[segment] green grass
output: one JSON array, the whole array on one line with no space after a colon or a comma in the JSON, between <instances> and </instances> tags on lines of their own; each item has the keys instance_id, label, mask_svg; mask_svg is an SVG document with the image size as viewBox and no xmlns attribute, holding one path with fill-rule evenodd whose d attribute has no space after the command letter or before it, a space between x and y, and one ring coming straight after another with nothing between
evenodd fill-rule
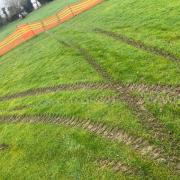
<instances>
[{"instance_id":1,"label":"green grass","mask_svg":"<svg viewBox=\"0 0 180 180\"><path fill-rule=\"evenodd\" d=\"M9 149L0 152L0 178L5 179L38 179L141 179L178 179L174 172L170 172L167 166L153 161L136 153L129 147L119 143L100 138L79 129L47 124L30 124L20 123L14 124L0 123L0 143L6 143L10 145ZM179 2L175 0L167 2L166 0L139 1L127 0L107 0L100 5L51 30L55 37L68 42L76 42L88 50L96 60L112 77L116 82L131 83L160 84L178 86L180 81L179 70L179 64L158 56L143 51L108 37L96 33L92 30L97 27L120 33L156 47L162 48L180 57L180 44L179 33L180 25ZM80 53L59 43L47 34L43 33L13 50L0 58L0 96L11 94L34 88L82 82L99 82L103 81L102 77L87 63ZM130 108L122 102L118 101L113 103L97 102L96 98L116 96L115 92L108 90L80 90L76 91L70 91L58 92L0 102L0 115L6 115L41 114L50 113L83 119L90 118L92 122L101 122L110 127L118 127L133 135L140 136L158 146L162 146L168 151L170 143L165 144L157 139L153 139L151 133L145 129L139 119L134 116ZM162 105L148 101L149 93L144 96L145 104L149 111L163 123L168 130L174 133L176 138L179 139L179 112L178 103ZM17 21L4 27L0 32L0 39L13 30L20 23L37 20L49 16L69 3L75 1L64 1L57 0L32 13L22 21ZM120 160L138 169L138 176L134 177L115 172L108 168L103 169L98 166L95 159L108 157L112 160Z\"/></svg>"},{"instance_id":2,"label":"green grass","mask_svg":"<svg viewBox=\"0 0 180 180\"><path fill-rule=\"evenodd\" d=\"M180 110L179 103L175 104L173 104L169 103L164 105L158 104L157 103L155 104L148 102L147 103L147 104L150 110L154 112L154 113L158 118L162 120L163 123L167 125L167 127L173 131L177 136L178 137L180 137L180 129L179 122L180 112L179 114Z\"/></svg>"},{"instance_id":3,"label":"green grass","mask_svg":"<svg viewBox=\"0 0 180 180\"><path fill-rule=\"evenodd\" d=\"M63 47L56 43L45 34L40 37L35 38L27 44L24 44L10 53L11 53L12 57L14 53L21 53L20 59L18 55L12 59L6 58L11 54L7 54L7 56L2 57L4 62L0 68L0 76L1 86L0 93L1 95L14 92L18 92L24 90L33 88L51 86L55 84L59 84L80 82L91 81L91 82L100 81L101 79L95 71L86 63L82 57L75 52ZM37 48L39 43L40 47L41 48ZM22 50L25 53L21 54ZM32 50L33 54L29 53Z\"/></svg>"},{"instance_id":4,"label":"green grass","mask_svg":"<svg viewBox=\"0 0 180 180\"><path fill-rule=\"evenodd\" d=\"M13 125L6 125L4 128L1 124L1 141L12 144L10 150L1 154L1 160L0 171L1 177L18 178L25 179L46 179L50 178L61 179L82 179L90 177L93 178L99 177L100 178L104 177L107 178L114 177L118 178L118 175L110 171L100 169L95 161L101 158L108 156L108 153L114 152L117 147L112 146L109 150L109 152L105 151L103 153L103 148L105 148L111 143L104 142L104 141L86 133L82 131L74 130L67 128L63 127L59 127L52 125L30 125L20 124L15 126ZM119 178L124 176L119 175Z\"/></svg>"},{"instance_id":5,"label":"green grass","mask_svg":"<svg viewBox=\"0 0 180 180\"><path fill-rule=\"evenodd\" d=\"M102 159L117 160L128 163L128 164L137 169L139 175L143 177L149 177L153 178L158 177L172 177L172 175L168 169L163 166L159 166L150 161L143 159L133 152L127 147L122 144L115 144L104 140L78 129L72 129L65 127L58 127L54 125L41 124L31 125L21 123L16 125L0 125L1 132L0 140L11 145L8 150L1 152L0 157L1 162L0 167L0 174L3 179L9 178L12 179L60 179L129 179L131 178L120 173L115 173L109 169L98 166L98 160ZM141 179L137 176L132 176L131 179ZM140 165L145 168L139 168Z\"/></svg>"}]
</instances>

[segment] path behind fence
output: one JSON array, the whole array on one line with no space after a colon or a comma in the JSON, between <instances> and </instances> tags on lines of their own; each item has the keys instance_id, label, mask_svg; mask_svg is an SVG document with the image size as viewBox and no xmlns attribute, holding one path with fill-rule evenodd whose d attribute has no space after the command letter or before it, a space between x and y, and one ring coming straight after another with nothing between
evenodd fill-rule
<instances>
[{"instance_id":1,"label":"path behind fence","mask_svg":"<svg viewBox=\"0 0 180 180\"><path fill-rule=\"evenodd\" d=\"M85 11L90 9L103 1L104 0L86 0L79 2L68 6L54 15L40 21L34 22L29 24L25 24L18 27L15 32L14 32L3 40L3 41L0 42L0 56L4 55L5 54L19 45L24 42L39 34L55 27L61 24L79 14L80 14Z\"/></svg>"}]
</instances>

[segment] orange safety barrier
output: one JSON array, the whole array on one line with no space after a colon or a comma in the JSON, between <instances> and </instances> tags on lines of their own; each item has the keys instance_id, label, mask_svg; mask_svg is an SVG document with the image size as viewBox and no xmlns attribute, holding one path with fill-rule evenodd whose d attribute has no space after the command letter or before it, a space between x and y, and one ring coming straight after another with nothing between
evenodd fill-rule
<instances>
[{"instance_id":1,"label":"orange safety barrier","mask_svg":"<svg viewBox=\"0 0 180 180\"><path fill-rule=\"evenodd\" d=\"M100 3L104 1L102 0L83 0L83 1L70 5L62 10L58 12L54 15L40 21L31 23L29 24L24 24L18 27L15 32L14 32L3 40L3 41L0 42L0 56L4 55L5 54L19 45L24 42L39 34L55 27L67 21L77 15L83 13L83 12L88 10Z\"/></svg>"}]
</instances>

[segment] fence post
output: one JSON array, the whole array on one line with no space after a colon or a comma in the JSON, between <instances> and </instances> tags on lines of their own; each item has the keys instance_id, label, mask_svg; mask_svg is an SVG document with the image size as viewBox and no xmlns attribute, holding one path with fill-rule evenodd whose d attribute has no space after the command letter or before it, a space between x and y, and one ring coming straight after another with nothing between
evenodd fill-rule
<instances>
[{"instance_id":1,"label":"fence post","mask_svg":"<svg viewBox=\"0 0 180 180\"><path fill-rule=\"evenodd\" d=\"M37 36L36 35L29 23L28 24L29 28L31 31L33 36Z\"/></svg>"},{"instance_id":2,"label":"fence post","mask_svg":"<svg viewBox=\"0 0 180 180\"><path fill-rule=\"evenodd\" d=\"M74 18L75 15L70 5L68 5L68 7L70 10Z\"/></svg>"},{"instance_id":3,"label":"fence post","mask_svg":"<svg viewBox=\"0 0 180 180\"><path fill-rule=\"evenodd\" d=\"M18 27L17 25L17 30L18 28L21 34L20 39L24 42L25 41L23 28L24 27L20 26Z\"/></svg>"},{"instance_id":4,"label":"fence post","mask_svg":"<svg viewBox=\"0 0 180 180\"><path fill-rule=\"evenodd\" d=\"M43 30L46 31L47 31L43 21L41 19L40 23L41 22Z\"/></svg>"},{"instance_id":5,"label":"fence post","mask_svg":"<svg viewBox=\"0 0 180 180\"><path fill-rule=\"evenodd\" d=\"M58 14L59 13L56 13L56 17L57 17L59 23L61 23L61 20Z\"/></svg>"}]
</instances>

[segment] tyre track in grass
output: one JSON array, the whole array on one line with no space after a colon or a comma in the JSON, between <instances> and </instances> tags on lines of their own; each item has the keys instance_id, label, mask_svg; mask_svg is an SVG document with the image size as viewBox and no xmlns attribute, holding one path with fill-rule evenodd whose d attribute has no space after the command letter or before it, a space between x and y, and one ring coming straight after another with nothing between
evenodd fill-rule
<instances>
[{"instance_id":1,"label":"tyre track in grass","mask_svg":"<svg viewBox=\"0 0 180 180\"><path fill-rule=\"evenodd\" d=\"M173 105L178 106L178 105L180 102L180 97L170 97L165 95L161 95L151 94L150 96L146 97L146 94L142 94L144 93L138 95L139 99L141 97L143 100L145 105L147 103L153 104L157 104L162 106L163 105L169 104Z\"/></svg>"},{"instance_id":2,"label":"tyre track in grass","mask_svg":"<svg viewBox=\"0 0 180 180\"><path fill-rule=\"evenodd\" d=\"M131 91L122 83L117 83L121 85L120 86L116 83L106 70L99 65L97 60L92 57L90 53L88 51L77 44L75 44L71 43L71 48L72 48L80 53L84 58L98 73L105 81L110 82L109 88L115 92L119 95L119 99L129 106L129 107L138 118L141 119L140 123L144 126L151 131L151 133L154 137L159 139L163 141L163 140L167 139L171 141L170 142L174 141L175 139L171 134L171 132L167 130L165 126L158 119L154 117L152 113L150 112L145 108L143 99L131 95ZM177 141L175 141L174 144L175 146L177 143ZM70 46L69 44L68 47Z\"/></svg>"},{"instance_id":3,"label":"tyre track in grass","mask_svg":"<svg viewBox=\"0 0 180 180\"><path fill-rule=\"evenodd\" d=\"M149 113L142 105L141 101L137 100L137 98L131 96L129 89L122 84L121 83L121 87L114 82L110 75L104 70L90 54L87 50L81 47L77 44L73 44L69 45L69 44L65 42L64 45L79 51L80 53L87 61L103 78L105 80L109 82L110 80L110 86L109 84L108 88L113 90L114 91L119 95L120 99L130 106L130 108L136 113L134 114L138 116L136 117L140 117L148 126L149 127L150 123L154 122L156 124L152 124L150 125L154 125L159 129L157 130L161 130L165 127L158 125L160 124L155 121L157 119L153 119L153 120L153 122L151 117L149 119ZM152 147L148 146L147 145L143 148L140 149L142 150L141 153L146 156L147 152L152 151ZM173 158L166 158L168 163L172 165L172 164L176 164L177 160L177 157ZM157 138L162 137L162 140L166 139L167 131L163 134L160 136L160 133L156 134L152 134L156 136L154 137L159 137ZM158 154L160 153L156 152L152 158L157 160L157 156L160 161L164 161L164 158L160 158ZM125 141L129 143L132 139L135 147L136 146L138 149L138 142L136 141L132 138L130 138L129 141ZM154 130L155 130L154 127L155 126L153 126L149 128ZM108 135L107 133L106 136ZM147 120L148 118L148 122Z\"/></svg>"},{"instance_id":4,"label":"tyre track in grass","mask_svg":"<svg viewBox=\"0 0 180 180\"><path fill-rule=\"evenodd\" d=\"M6 101L8 100L21 98L31 96L35 96L43 94L54 93L52 92L69 91L73 91L87 89L87 90L90 89L90 90L95 89L105 89L107 85L103 83L99 82L95 83L97 82L91 83L93 82L78 82L80 83L68 84L61 84L52 86L37 88L31 89L24 91L16 93L9 95L2 96L0 97L0 101Z\"/></svg>"},{"instance_id":5,"label":"tyre track in grass","mask_svg":"<svg viewBox=\"0 0 180 180\"><path fill-rule=\"evenodd\" d=\"M158 119L147 109L145 108L146 104L143 97L132 96L130 91L125 87L116 86L112 86L112 90L113 90L118 93L119 93L119 99L127 104L127 106L131 109L133 113L139 120L139 121L142 125L153 137L165 142L168 142L172 150L173 150L177 149L177 145L178 141L175 137L173 133L165 127L165 125Z\"/></svg>"},{"instance_id":6,"label":"tyre track in grass","mask_svg":"<svg viewBox=\"0 0 180 180\"><path fill-rule=\"evenodd\" d=\"M85 99L80 98L70 99L56 98L58 99L52 102L55 104L67 104L65 103L72 104L81 104L98 103L105 103L107 105L114 105L120 103L121 103L121 99L116 95L102 95L104 96L93 97L93 96L85 98ZM20 111L25 110L31 108L37 108L36 106L30 105L18 105L14 107L15 108L1 110L1 112L9 112ZM167 103L176 103L173 105L176 105L177 101L169 101L163 102L164 100L162 96L161 99L159 97L158 101L158 103L154 97L153 100L149 99L145 100L152 103L152 102L156 104L159 103L161 105L163 105ZM145 104L144 98L143 96L141 97L144 104Z\"/></svg>"},{"instance_id":7,"label":"tyre track in grass","mask_svg":"<svg viewBox=\"0 0 180 180\"><path fill-rule=\"evenodd\" d=\"M156 118L154 116L151 112L146 109L144 105L144 101L140 98L132 96L130 91L122 84L124 83L118 83L122 86L121 87L116 85L116 83L110 75L98 62L89 52L89 51L82 47L78 44L73 42L68 42L60 39L53 34L54 33L47 32L49 35L51 37L57 42L80 53L91 67L96 70L97 73L103 78L105 82L108 82L112 84L108 87L117 93L119 97L119 99L129 106L133 113L133 114L141 120L139 121L151 134L154 138L157 138L163 142L169 143L171 151L172 151L174 155L179 154L176 152L179 152L178 141L171 131L168 130L163 123L162 123Z\"/></svg>"},{"instance_id":8,"label":"tyre track in grass","mask_svg":"<svg viewBox=\"0 0 180 180\"><path fill-rule=\"evenodd\" d=\"M87 61L106 81L110 81L109 84L105 84L107 85L105 86L114 91L119 95L119 99L127 104L133 111L136 116L141 119L140 123L151 131L149 132L154 136L152 137L158 138L163 141L164 140L168 138L169 141L172 147L172 149L176 149L177 142L173 135L171 135L171 132L168 132L164 125L157 120L149 111L145 108L143 98L139 98L131 96L131 91L124 85L119 83L118 85L113 80L111 77L97 62L90 54L88 51L82 48L78 45L76 44L72 44L70 45L66 42L59 40L58 41L58 42L70 48L73 48L74 50L78 50L80 53ZM43 93L51 92L59 90L64 90L69 89L69 88L73 90L81 88L84 86L83 82L81 85L77 84L71 87L71 84L68 88L66 85L62 85L51 87L35 89L36 90L31 90L17 94L9 96L2 97L1 100L5 100L14 98L26 96L27 94L34 95L44 92ZM93 86L96 89L98 85L86 84L88 86L90 86L90 90ZM131 87L133 86L128 86Z\"/></svg>"},{"instance_id":9,"label":"tyre track in grass","mask_svg":"<svg viewBox=\"0 0 180 180\"><path fill-rule=\"evenodd\" d=\"M93 90L97 89L102 90L100 89L106 90L110 89L111 83L99 82L78 82L80 83L68 84L62 84L51 86L30 89L12 94L4 95L5 96L0 96L0 101L5 101L10 100L27 97L30 96L37 96L42 94L46 94L56 92L67 91L71 91L84 90L82 89L89 90ZM139 93L149 93L152 97L150 101L155 103L162 102L163 104L170 103L175 103L179 98L180 100L180 87L179 87L163 86L158 85L158 86L153 85L141 84L136 84L132 83L134 84L124 84L123 86L127 88L129 91L133 93L135 91ZM114 85L118 85L121 89L123 87L118 83ZM159 96L162 92L165 96ZM143 94L141 94L142 99L143 98Z\"/></svg>"},{"instance_id":10,"label":"tyre track in grass","mask_svg":"<svg viewBox=\"0 0 180 180\"><path fill-rule=\"evenodd\" d=\"M61 116L54 114L39 114L35 115L24 115L20 116L16 115L6 116L0 116L0 123L48 123L53 124L64 125L69 127L80 128L89 132L96 135L103 137L104 139L108 139L114 142L120 142L128 146L132 149L138 154L145 157L149 158L157 162L158 163L163 163L167 165L170 169L176 173L179 173L179 169L177 169L178 165L178 158L175 156L171 157L162 149L152 144L148 141L143 139L143 138L135 136L134 134L132 135L124 130L116 127L109 127L109 126L99 122L93 122L89 119L82 119L73 117ZM117 163L113 166L115 170L116 168Z\"/></svg>"},{"instance_id":11,"label":"tyre track in grass","mask_svg":"<svg viewBox=\"0 0 180 180\"><path fill-rule=\"evenodd\" d=\"M152 85L144 84L140 84L130 83L132 84L127 84L127 88L131 91L143 92L148 93L157 93L155 94L163 93L172 98L175 97L180 97L180 87L179 85L175 86L165 85Z\"/></svg>"},{"instance_id":12,"label":"tyre track in grass","mask_svg":"<svg viewBox=\"0 0 180 180\"><path fill-rule=\"evenodd\" d=\"M112 38L114 39L122 42L132 46L138 49L140 49L149 53L160 56L166 59L170 60L174 62L180 62L180 58L171 53L167 51L166 50L151 46L152 45L148 45L140 41L135 40L126 36L123 34L118 33L118 34L113 32L98 28L94 29L95 33L96 32Z\"/></svg>"}]
</instances>

